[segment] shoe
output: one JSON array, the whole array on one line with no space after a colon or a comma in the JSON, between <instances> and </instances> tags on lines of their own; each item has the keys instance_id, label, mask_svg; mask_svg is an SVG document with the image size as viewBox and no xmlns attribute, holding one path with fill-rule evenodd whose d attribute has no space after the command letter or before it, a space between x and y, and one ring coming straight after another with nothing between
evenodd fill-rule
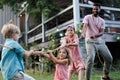
<instances>
[{"instance_id":1,"label":"shoe","mask_svg":"<svg viewBox=\"0 0 120 80\"><path fill-rule=\"evenodd\" d=\"M102 77L102 80L114 80L109 77L106 78Z\"/></svg>"}]
</instances>

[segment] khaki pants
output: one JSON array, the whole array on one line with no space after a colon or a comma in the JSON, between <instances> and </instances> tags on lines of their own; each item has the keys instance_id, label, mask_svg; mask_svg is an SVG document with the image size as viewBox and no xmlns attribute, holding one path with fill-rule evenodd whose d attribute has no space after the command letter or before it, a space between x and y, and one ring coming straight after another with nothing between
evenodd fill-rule
<instances>
[{"instance_id":1,"label":"khaki pants","mask_svg":"<svg viewBox=\"0 0 120 80\"><path fill-rule=\"evenodd\" d=\"M97 54L101 55L101 57L102 57L104 61L103 72L104 74L108 74L109 73L111 68L112 62L113 59L111 54L106 45L105 46L105 42L102 40L93 40L89 39L85 41L86 48L87 54L87 58L86 69L87 67L86 72L86 79L89 80L90 80L91 72L92 72L92 68L93 66L96 53L99 53Z\"/></svg>"}]
</instances>

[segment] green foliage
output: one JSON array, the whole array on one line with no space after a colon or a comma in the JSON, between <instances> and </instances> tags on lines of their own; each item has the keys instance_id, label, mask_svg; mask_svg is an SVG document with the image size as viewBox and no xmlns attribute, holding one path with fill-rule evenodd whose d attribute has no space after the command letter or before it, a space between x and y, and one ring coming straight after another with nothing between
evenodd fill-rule
<instances>
[{"instance_id":1,"label":"green foliage","mask_svg":"<svg viewBox=\"0 0 120 80\"><path fill-rule=\"evenodd\" d=\"M0 6L7 5L11 6L12 10L15 12L19 12L21 7L21 5L20 4L25 0L0 0Z\"/></svg>"},{"instance_id":2,"label":"green foliage","mask_svg":"<svg viewBox=\"0 0 120 80\"><path fill-rule=\"evenodd\" d=\"M0 0L0 9L4 8L3 7L3 1Z\"/></svg>"},{"instance_id":3,"label":"green foliage","mask_svg":"<svg viewBox=\"0 0 120 80\"><path fill-rule=\"evenodd\" d=\"M34 42L32 47L33 47L34 50L39 50L39 45L38 44Z\"/></svg>"},{"instance_id":4,"label":"green foliage","mask_svg":"<svg viewBox=\"0 0 120 80\"><path fill-rule=\"evenodd\" d=\"M50 37L49 35L49 40L50 42L47 48L45 48L45 51L49 50L53 50L58 47L58 45L56 35L54 32ZM47 65L46 70L48 72L50 72L55 69L55 64L50 60L46 58L43 60L45 61ZM55 57L56 55L57 57L57 51L56 51L53 53Z\"/></svg>"},{"instance_id":5,"label":"green foliage","mask_svg":"<svg viewBox=\"0 0 120 80\"><path fill-rule=\"evenodd\" d=\"M30 13L33 12L34 13L34 9L36 9L36 13L43 13L46 17L49 17L53 12L55 13L54 10L57 10L58 11L58 8L57 5L54 4L52 1L52 0L37 0L35 4L34 7L30 6L30 5L32 5L33 3L31 4L31 3L29 3L29 6L28 6L28 12L30 12ZM31 10L29 11L29 10ZM31 2L31 1L30 2ZM33 11L32 11L33 10Z\"/></svg>"},{"instance_id":6,"label":"green foliage","mask_svg":"<svg viewBox=\"0 0 120 80\"><path fill-rule=\"evenodd\" d=\"M80 35L81 33L81 29L82 31L83 24L79 24L77 25L78 27L76 31L76 34Z\"/></svg>"},{"instance_id":7,"label":"green foliage","mask_svg":"<svg viewBox=\"0 0 120 80\"><path fill-rule=\"evenodd\" d=\"M26 44L25 46L25 43L22 42L20 43L21 45L25 50L29 50L29 48Z\"/></svg>"},{"instance_id":8,"label":"green foliage","mask_svg":"<svg viewBox=\"0 0 120 80\"><path fill-rule=\"evenodd\" d=\"M12 7L12 10L16 12L20 12L22 9L21 3L22 4L25 2L27 2L28 6L26 10L28 10L26 12L31 14L36 15L37 19L39 14L40 15L42 13L47 17L51 16L52 14L57 13L55 12L59 10L59 9L57 5L52 2L54 1L50 0L0 0L0 8L2 8L2 6L6 4Z\"/></svg>"}]
</instances>

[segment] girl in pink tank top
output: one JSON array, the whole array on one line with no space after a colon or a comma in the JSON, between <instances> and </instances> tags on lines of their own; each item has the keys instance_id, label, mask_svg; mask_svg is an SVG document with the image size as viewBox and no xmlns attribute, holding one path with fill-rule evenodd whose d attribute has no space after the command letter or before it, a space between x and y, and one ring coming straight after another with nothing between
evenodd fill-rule
<instances>
[{"instance_id":1,"label":"girl in pink tank top","mask_svg":"<svg viewBox=\"0 0 120 80\"><path fill-rule=\"evenodd\" d=\"M71 62L70 53L69 49L68 49L64 47L60 48L60 50L58 52L58 54L56 58L54 55L53 55L51 50L50 49L47 53L49 54L46 54L42 52L38 52L39 55L44 56L48 58L53 61L56 65L55 75L54 76L54 80L69 80L68 75L68 66Z\"/></svg>"},{"instance_id":2,"label":"girl in pink tank top","mask_svg":"<svg viewBox=\"0 0 120 80\"><path fill-rule=\"evenodd\" d=\"M70 49L71 55L70 53L72 60L72 64L69 65L68 73L69 79L70 80L71 80L71 79L73 72L78 72L78 74L79 80L82 80L84 69L85 71L85 66L83 61L82 56L80 52L79 44L79 40L77 34L75 34L75 31L73 27L72 26L68 26L67 30L66 31L66 36L65 37L61 39L61 44L62 42L61 47L66 47Z\"/></svg>"}]
</instances>

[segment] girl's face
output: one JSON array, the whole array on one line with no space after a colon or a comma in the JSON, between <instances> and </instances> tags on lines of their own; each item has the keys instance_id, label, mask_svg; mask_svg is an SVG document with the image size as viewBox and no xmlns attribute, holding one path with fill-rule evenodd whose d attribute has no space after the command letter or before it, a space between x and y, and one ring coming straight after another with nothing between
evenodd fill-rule
<instances>
[{"instance_id":1,"label":"girl's face","mask_svg":"<svg viewBox=\"0 0 120 80\"><path fill-rule=\"evenodd\" d=\"M68 36L73 36L75 32L73 28L72 27L68 27L66 32Z\"/></svg>"},{"instance_id":2,"label":"girl's face","mask_svg":"<svg viewBox=\"0 0 120 80\"><path fill-rule=\"evenodd\" d=\"M13 40L18 41L19 37L19 34L17 33L13 33L12 36Z\"/></svg>"},{"instance_id":3,"label":"girl's face","mask_svg":"<svg viewBox=\"0 0 120 80\"><path fill-rule=\"evenodd\" d=\"M67 57L67 53L65 49L60 49L59 53L58 54L59 58L61 59L65 59Z\"/></svg>"}]
</instances>

